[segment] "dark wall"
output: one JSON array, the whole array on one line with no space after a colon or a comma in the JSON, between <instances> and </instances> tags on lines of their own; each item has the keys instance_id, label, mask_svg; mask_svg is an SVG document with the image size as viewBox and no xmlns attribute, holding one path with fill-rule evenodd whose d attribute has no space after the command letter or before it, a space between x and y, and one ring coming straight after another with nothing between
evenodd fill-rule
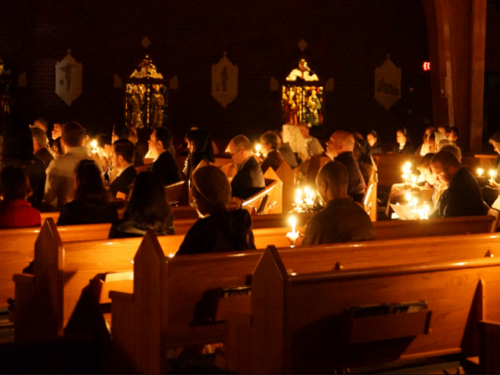
<instances>
[{"instance_id":1,"label":"dark wall","mask_svg":"<svg viewBox=\"0 0 500 375\"><path fill-rule=\"evenodd\" d=\"M429 60L426 23L421 0L320 0L312 1L234 0L172 1L88 0L79 2L64 0L2 0L0 15L0 55L17 75L26 71L29 86L18 89L17 108L26 122L42 115L54 123L75 119L90 128L109 129L113 123L123 121L123 89L113 89L113 75L117 74L125 80L145 55L149 54L166 79L178 75L180 89L171 92L169 105L170 127L179 135L194 125L207 127L216 136L228 137L241 133L254 136L270 128L277 128L282 124L281 93L270 91L270 77L282 81L303 55L321 79L335 78L335 90L325 96L325 124L318 135L327 138L334 129L341 128L366 132L373 128L388 140L393 141L397 127L406 126L418 138L432 115L430 75L422 71L422 63ZM65 56L68 48L83 67L83 94L69 107L54 94L55 64ZM389 112L374 100L374 69L385 61L387 53L403 73L402 98ZM211 97L211 66L219 61L225 50L230 60L239 67L239 96L225 109ZM303 54L296 45L303 37L308 45ZM140 43L145 35L153 43L145 50Z\"/></svg>"}]
</instances>

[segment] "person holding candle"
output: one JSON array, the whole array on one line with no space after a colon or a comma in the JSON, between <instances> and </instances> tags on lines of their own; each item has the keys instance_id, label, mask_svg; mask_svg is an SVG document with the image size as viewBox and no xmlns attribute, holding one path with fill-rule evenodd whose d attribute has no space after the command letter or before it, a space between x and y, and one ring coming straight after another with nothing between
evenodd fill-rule
<instances>
[{"instance_id":1,"label":"person holding candle","mask_svg":"<svg viewBox=\"0 0 500 375\"><path fill-rule=\"evenodd\" d=\"M316 179L317 188L320 199L324 202L326 208L319 212L311 218L307 224L304 239L301 245L308 245L375 240L375 232L371 221L369 217L360 205L354 203L352 198L348 194L349 174L347 168L341 163L337 161L330 161L322 167Z\"/></svg>"},{"instance_id":2,"label":"person holding candle","mask_svg":"<svg viewBox=\"0 0 500 375\"><path fill-rule=\"evenodd\" d=\"M355 145L355 141L353 135L347 131L339 130L334 132L326 144L327 148L326 153L330 158L343 164L347 168L349 180L348 183L348 195L352 197L355 202L360 202L361 204L365 191L365 183L362 174L358 165L354 158L353 153Z\"/></svg>"},{"instance_id":3,"label":"person holding candle","mask_svg":"<svg viewBox=\"0 0 500 375\"><path fill-rule=\"evenodd\" d=\"M195 201L196 208L202 219L198 220L188 232L176 255L183 255L192 254L255 249L253 233L251 229L252 220L248 212L241 209L228 211L227 206L231 199L231 186L227 178L219 168L209 165L198 168L194 173L192 181L193 197Z\"/></svg>"},{"instance_id":4,"label":"person holding candle","mask_svg":"<svg viewBox=\"0 0 500 375\"><path fill-rule=\"evenodd\" d=\"M260 165L255 158L253 153L251 144L247 137L243 135L239 135L230 140L229 147L233 162L238 171L231 183L232 193L233 196L243 199L247 199L261 190L265 187L265 180Z\"/></svg>"},{"instance_id":5,"label":"person holding candle","mask_svg":"<svg viewBox=\"0 0 500 375\"><path fill-rule=\"evenodd\" d=\"M269 130L260 137L261 147L261 153L264 159L261 165L261 169L264 174L270 167L275 171L278 169L284 160L284 158L278 150L279 140L279 136Z\"/></svg>"},{"instance_id":6,"label":"person holding candle","mask_svg":"<svg viewBox=\"0 0 500 375\"><path fill-rule=\"evenodd\" d=\"M440 184L447 185L447 189L443 193L439 202L438 208L434 215L436 217L446 217L467 216L484 215L486 211L480 188L476 180L469 170L460 166L460 164L454 155L447 151L440 151L431 159L431 165L432 171L436 179Z\"/></svg>"}]
</instances>

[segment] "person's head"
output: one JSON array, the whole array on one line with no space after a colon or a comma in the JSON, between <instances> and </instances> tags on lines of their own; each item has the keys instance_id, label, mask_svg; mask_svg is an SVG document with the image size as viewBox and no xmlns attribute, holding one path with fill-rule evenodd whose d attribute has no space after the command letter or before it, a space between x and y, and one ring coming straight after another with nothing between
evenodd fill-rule
<instances>
[{"instance_id":1,"label":"person's head","mask_svg":"<svg viewBox=\"0 0 500 375\"><path fill-rule=\"evenodd\" d=\"M113 128L112 141L113 143L119 139L128 139L129 135L129 129L125 124L119 123L120 124L116 124Z\"/></svg>"},{"instance_id":2,"label":"person's head","mask_svg":"<svg viewBox=\"0 0 500 375\"><path fill-rule=\"evenodd\" d=\"M451 143L451 144L442 145L439 150L442 151L447 151L453 154L461 164L462 160L462 156L460 148L455 145L456 144ZM443 140L439 143L442 144Z\"/></svg>"},{"instance_id":3,"label":"person's head","mask_svg":"<svg viewBox=\"0 0 500 375\"><path fill-rule=\"evenodd\" d=\"M209 141L209 137L208 133L204 130L198 129L192 129L186 134L185 138L187 141L187 146L190 153L204 153L207 147Z\"/></svg>"},{"instance_id":4,"label":"person's head","mask_svg":"<svg viewBox=\"0 0 500 375\"><path fill-rule=\"evenodd\" d=\"M86 133L83 127L79 123L75 122L69 122L63 125L61 139L62 137L62 146L67 149L77 147L81 147L86 136Z\"/></svg>"},{"instance_id":5,"label":"person's head","mask_svg":"<svg viewBox=\"0 0 500 375\"><path fill-rule=\"evenodd\" d=\"M50 146L55 158L57 158L64 154L64 150L61 143L61 138L59 137L60 138L53 139Z\"/></svg>"},{"instance_id":6,"label":"person's head","mask_svg":"<svg viewBox=\"0 0 500 375\"><path fill-rule=\"evenodd\" d=\"M48 142L46 134L41 128L36 127L32 127L31 130L32 135L33 139L33 149L34 153L38 152L40 149L48 147L47 146L47 142Z\"/></svg>"},{"instance_id":7,"label":"person's head","mask_svg":"<svg viewBox=\"0 0 500 375\"><path fill-rule=\"evenodd\" d=\"M46 133L48 129L49 125L47 121L43 118L38 118L40 119L35 120L33 124L33 128L39 128L45 132Z\"/></svg>"},{"instance_id":8,"label":"person's head","mask_svg":"<svg viewBox=\"0 0 500 375\"><path fill-rule=\"evenodd\" d=\"M102 177L99 169L93 160L84 159L78 163L75 169L75 190L74 199L90 204L97 202L105 202L109 200L110 196L104 186Z\"/></svg>"},{"instance_id":9,"label":"person's head","mask_svg":"<svg viewBox=\"0 0 500 375\"><path fill-rule=\"evenodd\" d=\"M459 133L457 127L451 127L448 136L448 140L452 142L457 142Z\"/></svg>"},{"instance_id":10,"label":"person's head","mask_svg":"<svg viewBox=\"0 0 500 375\"><path fill-rule=\"evenodd\" d=\"M134 222L136 226L144 230L151 229L158 233L165 233L172 226L173 220L173 215L166 198L165 187L161 179L156 172L145 171L138 174L135 180L132 194L127 206L125 216Z\"/></svg>"},{"instance_id":11,"label":"person's head","mask_svg":"<svg viewBox=\"0 0 500 375\"><path fill-rule=\"evenodd\" d=\"M428 143L428 139L430 134L438 130L433 126L428 126L430 127L427 127L424 133L423 138L423 143L426 144Z\"/></svg>"},{"instance_id":12,"label":"person's head","mask_svg":"<svg viewBox=\"0 0 500 375\"><path fill-rule=\"evenodd\" d=\"M27 174L21 167L8 166L3 168L0 177L0 194L5 202L23 199L27 199L31 195L32 191Z\"/></svg>"},{"instance_id":13,"label":"person's head","mask_svg":"<svg viewBox=\"0 0 500 375\"><path fill-rule=\"evenodd\" d=\"M427 182L431 185L435 185L435 178L432 172L431 167L432 158L433 158L435 154L433 153L426 153L428 154L424 155L417 165L417 168L424 177Z\"/></svg>"},{"instance_id":14,"label":"person's head","mask_svg":"<svg viewBox=\"0 0 500 375\"><path fill-rule=\"evenodd\" d=\"M367 140L370 146L373 147L379 142L381 141L379 136L377 132L375 130L371 130L367 135Z\"/></svg>"},{"instance_id":15,"label":"person's head","mask_svg":"<svg viewBox=\"0 0 500 375\"><path fill-rule=\"evenodd\" d=\"M430 153L436 153L439 151L440 143L442 140L446 140L446 138L441 132L437 131L433 131L428 135L428 139L427 143L428 145L428 149Z\"/></svg>"},{"instance_id":16,"label":"person's head","mask_svg":"<svg viewBox=\"0 0 500 375\"><path fill-rule=\"evenodd\" d=\"M278 150L279 148L279 136L275 133L270 131L263 133L260 138L261 146L261 151L265 158L266 156L267 158L268 153L273 150Z\"/></svg>"},{"instance_id":17,"label":"person's head","mask_svg":"<svg viewBox=\"0 0 500 375\"><path fill-rule=\"evenodd\" d=\"M398 144L401 145L405 145L407 142L409 137L408 136L406 128L402 128L396 131L396 139Z\"/></svg>"},{"instance_id":18,"label":"person's head","mask_svg":"<svg viewBox=\"0 0 500 375\"><path fill-rule=\"evenodd\" d=\"M437 182L447 185L450 183L453 177L458 171L460 169L460 165L456 157L451 153L447 151L440 151L432 158L431 165L432 171L435 177Z\"/></svg>"},{"instance_id":19,"label":"person's head","mask_svg":"<svg viewBox=\"0 0 500 375\"><path fill-rule=\"evenodd\" d=\"M153 157L156 158L160 156L160 155L171 147L173 136L169 129L163 128L155 128L152 133L149 140L149 149Z\"/></svg>"},{"instance_id":20,"label":"person's head","mask_svg":"<svg viewBox=\"0 0 500 375\"><path fill-rule=\"evenodd\" d=\"M119 139L113 143L111 159L113 164L118 170L122 170L129 166L133 164L135 153L135 148L133 144L127 139Z\"/></svg>"},{"instance_id":21,"label":"person's head","mask_svg":"<svg viewBox=\"0 0 500 375\"><path fill-rule=\"evenodd\" d=\"M352 134L346 131L342 130L336 130L332 135L326 144L326 152L329 157L333 159L342 153L347 152L353 152L355 144L354 138Z\"/></svg>"},{"instance_id":22,"label":"person's head","mask_svg":"<svg viewBox=\"0 0 500 375\"><path fill-rule=\"evenodd\" d=\"M298 125L300 133L301 133L302 139L303 137L305 139L309 137L309 128L307 124L305 123L299 123Z\"/></svg>"},{"instance_id":23,"label":"person's head","mask_svg":"<svg viewBox=\"0 0 500 375\"><path fill-rule=\"evenodd\" d=\"M253 155L253 150L252 152L251 144L247 137L243 135L238 135L231 140L229 144L229 150L232 157L232 160L235 165L243 164L245 162Z\"/></svg>"},{"instance_id":24,"label":"person's head","mask_svg":"<svg viewBox=\"0 0 500 375\"><path fill-rule=\"evenodd\" d=\"M497 131L494 135L490 137L489 142L489 143L493 145L494 149L494 151L500 154L500 131Z\"/></svg>"},{"instance_id":25,"label":"person's head","mask_svg":"<svg viewBox=\"0 0 500 375\"><path fill-rule=\"evenodd\" d=\"M446 137L447 137L450 131L449 128L450 130L449 126L445 125L442 125L438 126L438 131Z\"/></svg>"},{"instance_id":26,"label":"person's head","mask_svg":"<svg viewBox=\"0 0 500 375\"><path fill-rule=\"evenodd\" d=\"M194 172L192 181L193 197L196 201L196 207L200 215L203 216L217 211L226 210L226 205L231 201L231 186L225 174L216 166L207 165L199 168Z\"/></svg>"},{"instance_id":27,"label":"person's head","mask_svg":"<svg viewBox=\"0 0 500 375\"><path fill-rule=\"evenodd\" d=\"M316 178L317 191L322 200L325 204L329 201L335 199L348 197L347 193L349 177L347 169L342 163L335 161L329 161L321 168Z\"/></svg>"},{"instance_id":28,"label":"person's head","mask_svg":"<svg viewBox=\"0 0 500 375\"><path fill-rule=\"evenodd\" d=\"M112 137L108 135L103 135L98 138L97 144L98 148L100 154L108 159L111 155L112 149Z\"/></svg>"}]
</instances>

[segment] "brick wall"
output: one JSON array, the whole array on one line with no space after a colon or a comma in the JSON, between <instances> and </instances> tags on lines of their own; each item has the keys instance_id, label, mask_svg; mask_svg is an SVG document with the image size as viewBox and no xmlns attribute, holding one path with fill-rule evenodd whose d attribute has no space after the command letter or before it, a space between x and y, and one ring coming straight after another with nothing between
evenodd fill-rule
<instances>
[{"instance_id":1,"label":"brick wall","mask_svg":"<svg viewBox=\"0 0 500 375\"><path fill-rule=\"evenodd\" d=\"M270 128L278 128L282 121L280 93L270 91L270 76L282 81L300 57L304 56L322 79L335 78L335 91L325 95L325 124L317 135L325 139L335 128L356 129L364 133L373 128L388 140L392 141L399 126L407 126L417 139L428 120L432 118L430 75L422 72L422 61L429 61L426 23L421 0L319 0L307 1L245 0L188 0L180 1L146 0L142 1L118 0L80 2L64 0L3 0L0 15L0 54L16 73L27 72L28 87L18 89L17 108L26 122L41 116L57 122L75 119L88 127L105 131L114 123L123 121L123 90L113 88L113 75L118 74L125 80L147 52L165 77L179 76L179 90L171 92L169 105L170 127L178 134L183 134L192 125L204 126L217 136L229 137L242 132L253 137ZM54 94L54 64L65 56L67 48L83 66L83 94L69 107ZM374 100L374 69L384 62L388 53L403 73L402 99L388 112ZM239 67L239 96L225 110L211 96L211 66L219 61L225 50L230 60ZM303 55L297 45L302 37L309 44ZM140 43L145 35L153 42L146 51Z\"/></svg>"}]
</instances>

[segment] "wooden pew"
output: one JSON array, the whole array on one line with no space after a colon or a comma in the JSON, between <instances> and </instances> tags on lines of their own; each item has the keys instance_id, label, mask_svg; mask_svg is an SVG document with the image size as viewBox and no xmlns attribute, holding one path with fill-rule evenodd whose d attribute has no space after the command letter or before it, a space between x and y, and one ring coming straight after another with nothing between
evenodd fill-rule
<instances>
[{"instance_id":1,"label":"wooden pew","mask_svg":"<svg viewBox=\"0 0 500 375\"><path fill-rule=\"evenodd\" d=\"M266 183L266 187L256 194L242 202L242 208L247 209L252 216L256 214L263 215L272 213L275 214L282 214L282 204L283 200L282 195L282 188L283 184L272 168L269 168L264 175Z\"/></svg>"},{"instance_id":2,"label":"wooden pew","mask_svg":"<svg viewBox=\"0 0 500 375\"><path fill-rule=\"evenodd\" d=\"M294 172L286 162L282 162L280 166L276 171L276 174L282 182L282 200L283 202L282 207L283 213L289 212L294 209L292 203L294 202L295 194L295 185Z\"/></svg>"},{"instance_id":3,"label":"wooden pew","mask_svg":"<svg viewBox=\"0 0 500 375\"><path fill-rule=\"evenodd\" d=\"M267 248L252 276L251 313L244 325L241 317L233 325L245 327L245 339L236 338L228 343L228 355L238 357L238 361L229 360L231 370L243 373L322 373L362 369L408 360L459 354L464 358L478 355L478 338L477 323L484 319L500 322L500 296L498 289L500 278L500 260L496 258L464 259L460 262L441 259L430 262L349 270L307 273L287 272L289 265L274 248ZM404 304L412 301L415 312L386 313L387 303ZM417 303L424 301L426 307L419 310ZM489 288L487 297L484 291L485 285Z\"/></svg>"},{"instance_id":4,"label":"wooden pew","mask_svg":"<svg viewBox=\"0 0 500 375\"><path fill-rule=\"evenodd\" d=\"M248 297L214 299L212 295L221 289L248 285L248 275L252 273L262 253L254 251L235 253L206 254L168 258L153 235L149 234L144 239L134 261L134 293L111 292L112 306L112 329L114 338L136 365L137 371L148 373L163 371L166 360L166 350L189 345L198 345L225 341L228 326L224 324L227 310L235 310L248 313L250 306ZM500 235L470 235L408 240L366 242L361 244L340 244L291 249L280 249L279 254L283 259L287 270L296 273L332 271L337 268L344 271L377 266L401 265L424 261L456 261L492 256L500 241ZM227 346L227 353L231 355L229 364L238 355Z\"/></svg>"}]
</instances>

